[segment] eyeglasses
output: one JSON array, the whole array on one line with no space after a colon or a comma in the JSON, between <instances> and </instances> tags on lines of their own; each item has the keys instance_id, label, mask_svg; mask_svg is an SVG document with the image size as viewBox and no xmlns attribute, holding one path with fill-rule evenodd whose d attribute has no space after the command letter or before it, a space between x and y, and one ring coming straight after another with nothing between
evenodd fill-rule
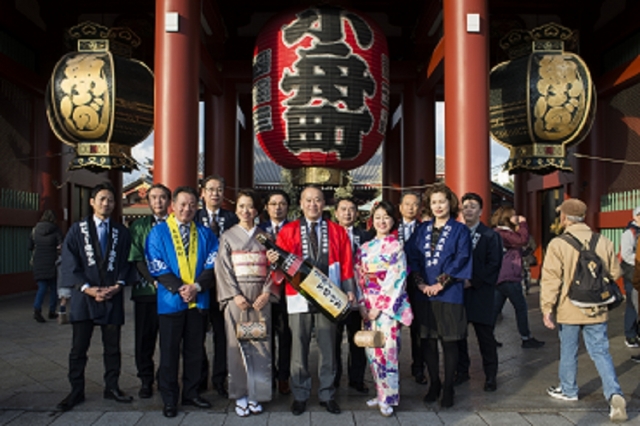
<instances>
[{"instance_id":1,"label":"eyeglasses","mask_svg":"<svg viewBox=\"0 0 640 426\"><path fill-rule=\"evenodd\" d=\"M223 188L205 188L205 191L208 193L223 193Z\"/></svg>"},{"instance_id":2,"label":"eyeglasses","mask_svg":"<svg viewBox=\"0 0 640 426\"><path fill-rule=\"evenodd\" d=\"M287 205L287 203L285 202L271 202L267 204L268 206L275 207L279 206L286 207Z\"/></svg>"}]
</instances>

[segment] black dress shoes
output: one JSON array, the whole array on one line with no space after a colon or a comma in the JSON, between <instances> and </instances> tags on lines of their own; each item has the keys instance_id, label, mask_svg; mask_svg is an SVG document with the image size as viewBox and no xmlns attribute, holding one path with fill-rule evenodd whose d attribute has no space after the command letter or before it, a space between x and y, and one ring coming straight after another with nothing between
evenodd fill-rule
<instances>
[{"instance_id":1,"label":"black dress shoes","mask_svg":"<svg viewBox=\"0 0 640 426\"><path fill-rule=\"evenodd\" d=\"M211 408L211 405L212 406L210 402L205 399L201 397L197 396L197 397L190 399L183 399L182 401L182 405L185 406L194 406L198 408L204 408L202 409Z\"/></svg>"},{"instance_id":2,"label":"black dress shoes","mask_svg":"<svg viewBox=\"0 0 640 426\"><path fill-rule=\"evenodd\" d=\"M148 399L152 397L153 395L153 389L151 384L142 384L138 394L141 399Z\"/></svg>"},{"instance_id":3,"label":"black dress shoes","mask_svg":"<svg viewBox=\"0 0 640 426\"><path fill-rule=\"evenodd\" d=\"M104 399L108 399L113 400L120 403L131 403L134 397L125 395L120 389L106 389L103 394Z\"/></svg>"},{"instance_id":4,"label":"black dress shoes","mask_svg":"<svg viewBox=\"0 0 640 426\"><path fill-rule=\"evenodd\" d=\"M71 393L61 401L56 407L59 410L65 412L70 410L76 405L86 400L84 394L78 395Z\"/></svg>"},{"instance_id":5,"label":"black dress shoes","mask_svg":"<svg viewBox=\"0 0 640 426\"><path fill-rule=\"evenodd\" d=\"M177 416L177 407L173 405L169 404L165 404L162 411L164 416L168 418L172 418Z\"/></svg>"},{"instance_id":6,"label":"black dress shoes","mask_svg":"<svg viewBox=\"0 0 640 426\"><path fill-rule=\"evenodd\" d=\"M364 382L349 382L349 387L361 393L366 394L369 392L369 387L365 386Z\"/></svg>"},{"instance_id":7,"label":"black dress shoes","mask_svg":"<svg viewBox=\"0 0 640 426\"><path fill-rule=\"evenodd\" d=\"M334 414L340 414L341 412L340 408L336 402L335 400L330 400L326 401L320 402L321 407L325 407L328 412Z\"/></svg>"},{"instance_id":8,"label":"black dress shoes","mask_svg":"<svg viewBox=\"0 0 640 426\"><path fill-rule=\"evenodd\" d=\"M222 383L216 383L218 384L213 384L214 391L215 390L218 394L218 395L223 397L226 398L229 396L227 391Z\"/></svg>"},{"instance_id":9,"label":"black dress shoes","mask_svg":"<svg viewBox=\"0 0 640 426\"><path fill-rule=\"evenodd\" d=\"M487 378L484 385L484 391L487 392L493 392L497 390L497 385L496 378L494 377L492 378Z\"/></svg>"},{"instance_id":10,"label":"black dress shoes","mask_svg":"<svg viewBox=\"0 0 640 426\"><path fill-rule=\"evenodd\" d=\"M291 407L291 411L293 415L298 416L302 414L306 411L306 401L302 401L294 400Z\"/></svg>"},{"instance_id":11,"label":"black dress shoes","mask_svg":"<svg viewBox=\"0 0 640 426\"><path fill-rule=\"evenodd\" d=\"M469 374L463 374L457 373L454 379L454 383L453 381L454 386L457 386L462 384L470 380L470 378Z\"/></svg>"}]
</instances>

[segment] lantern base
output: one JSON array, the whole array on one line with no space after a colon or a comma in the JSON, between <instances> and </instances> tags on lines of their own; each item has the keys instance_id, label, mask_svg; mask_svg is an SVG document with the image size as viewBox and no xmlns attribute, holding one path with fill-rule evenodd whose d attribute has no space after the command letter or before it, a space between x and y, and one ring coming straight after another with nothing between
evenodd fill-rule
<instances>
[{"instance_id":1,"label":"lantern base","mask_svg":"<svg viewBox=\"0 0 640 426\"><path fill-rule=\"evenodd\" d=\"M343 184L344 179L341 170L321 167L307 167L303 168L295 169L291 171L292 178L292 182L294 185L301 186L311 184L323 186L339 186Z\"/></svg>"},{"instance_id":2,"label":"lantern base","mask_svg":"<svg viewBox=\"0 0 640 426\"><path fill-rule=\"evenodd\" d=\"M131 147L123 145L111 143L79 143L76 147L77 156L72 161L69 165L69 170L86 169L95 172L100 172L115 169L127 172L137 169L137 163L131 156Z\"/></svg>"}]
</instances>

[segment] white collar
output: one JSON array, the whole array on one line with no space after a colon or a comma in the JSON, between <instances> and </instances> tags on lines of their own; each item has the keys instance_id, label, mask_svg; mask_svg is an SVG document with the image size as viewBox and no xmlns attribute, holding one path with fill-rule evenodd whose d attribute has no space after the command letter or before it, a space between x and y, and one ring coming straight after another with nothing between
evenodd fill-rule
<instances>
[{"instance_id":1,"label":"white collar","mask_svg":"<svg viewBox=\"0 0 640 426\"><path fill-rule=\"evenodd\" d=\"M154 215L153 214L154 219L156 222L160 220L166 221L168 219L168 215L162 216L162 217Z\"/></svg>"},{"instance_id":2,"label":"white collar","mask_svg":"<svg viewBox=\"0 0 640 426\"><path fill-rule=\"evenodd\" d=\"M208 215L210 218L218 216L220 211L220 208L217 209L213 211L206 208Z\"/></svg>"},{"instance_id":3,"label":"white collar","mask_svg":"<svg viewBox=\"0 0 640 426\"><path fill-rule=\"evenodd\" d=\"M416 220L415 219L409 222L406 222L404 218L402 219L403 221L403 226L410 226L416 223Z\"/></svg>"},{"instance_id":4,"label":"white collar","mask_svg":"<svg viewBox=\"0 0 640 426\"><path fill-rule=\"evenodd\" d=\"M96 227L96 230L103 222L107 224L107 227L109 227L110 223L110 218L103 220L94 215L93 216L94 223Z\"/></svg>"},{"instance_id":5,"label":"white collar","mask_svg":"<svg viewBox=\"0 0 640 426\"><path fill-rule=\"evenodd\" d=\"M256 230L256 226L252 226L254 227L249 230L246 230L245 228L238 224L238 227L243 231L250 237L252 237Z\"/></svg>"}]
</instances>

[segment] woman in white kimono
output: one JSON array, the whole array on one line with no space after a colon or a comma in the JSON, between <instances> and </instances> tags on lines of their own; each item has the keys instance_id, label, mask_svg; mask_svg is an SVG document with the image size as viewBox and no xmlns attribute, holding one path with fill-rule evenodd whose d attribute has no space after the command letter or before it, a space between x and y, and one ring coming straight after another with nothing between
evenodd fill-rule
<instances>
[{"instance_id":1,"label":"woman in white kimono","mask_svg":"<svg viewBox=\"0 0 640 426\"><path fill-rule=\"evenodd\" d=\"M236 213L240 222L222 235L215 267L217 282L218 298L224 314L227 341L228 377L228 387L229 397L236 400L235 412L240 417L261 413L263 409L259 402L270 401L272 397L270 330L270 298L276 298L278 293L271 291L272 284L264 246L255 239L255 234L263 232L253 223L258 211L257 197L251 190L240 190L236 200ZM263 321L267 330L267 336L259 340L237 340L236 325L241 322L258 322Z\"/></svg>"}]
</instances>

